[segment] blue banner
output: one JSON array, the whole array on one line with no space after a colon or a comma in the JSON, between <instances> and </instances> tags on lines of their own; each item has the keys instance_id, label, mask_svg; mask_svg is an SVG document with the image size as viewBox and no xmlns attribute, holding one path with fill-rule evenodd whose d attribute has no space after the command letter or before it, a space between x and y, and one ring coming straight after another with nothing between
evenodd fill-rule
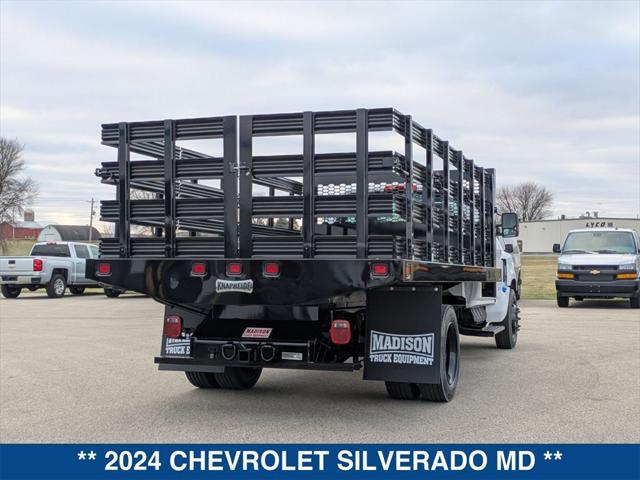
<instances>
[{"instance_id":1,"label":"blue banner","mask_svg":"<svg viewBox=\"0 0 640 480\"><path fill-rule=\"evenodd\" d=\"M71 445L11 444L0 446L0 478L4 480L15 479L123 479L172 478L257 479L313 479L317 478L350 479L481 479L496 478L533 479L640 479L640 445L536 444L463 444L459 445L347 444L268 445L190 444L163 445L145 444L76 444Z\"/></svg>"}]
</instances>

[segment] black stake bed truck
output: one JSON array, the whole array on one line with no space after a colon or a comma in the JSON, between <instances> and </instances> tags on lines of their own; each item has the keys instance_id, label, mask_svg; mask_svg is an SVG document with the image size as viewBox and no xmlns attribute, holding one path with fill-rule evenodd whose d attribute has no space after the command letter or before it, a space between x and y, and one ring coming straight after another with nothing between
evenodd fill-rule
<instances>
[{"instance_id":1,"label":"black stake bed truck","mask_svg":"<svg viewBox=\"0 0 640 480\"><path fill-rule=\"evenodd\" d=\"M242 389L253 387L264 368L352 371L363 369L363 379L384 381L391 398L449 401L456 390L460 365L459 334L493 337L499 348L514 348L518 330L518 311L515 294L516 282L510 255L504 251L494 216L495 172L484 168L408 116L391 108L251 115L108 124L102 125L102 143L117 149L117 161L104 163L96 171L102 182L116 186L116 200L101 202L101 221L115 223L115 237L101 240L101 258L87 261L87 277L124 289L145 293L166 306L161 352L155 360L161 370L185 371L188 379L196 387ZM501 222L515 232L513 214L505 214ZM332 139L341 151L326 147Z\"/></svg>"}]
</instances>

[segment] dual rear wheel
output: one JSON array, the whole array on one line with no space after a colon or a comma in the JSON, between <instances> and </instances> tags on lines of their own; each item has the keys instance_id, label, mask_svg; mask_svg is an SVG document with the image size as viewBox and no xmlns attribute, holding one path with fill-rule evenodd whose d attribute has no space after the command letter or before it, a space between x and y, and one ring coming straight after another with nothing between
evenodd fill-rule
<instances>
[{"instance_id":1,"label":"dual rear wheel","mask_svg":"<svg viewBox=\"0 0 640 480\"><path fill-rule=\"evenodd\" d=\"M185 372L187 378L192 385L199 388L219 388L235 390L243 390L252 388L257 382L262 372L262 368L232 367L226 367L224 373L194 372Z\"/></svg>"},{"instance_id":2,"label":"dual rear wheel","mask_svg":"<svg viewBox=\"0 0 640 480\"><path fill-rule=\"evenodd\" d=\"M409 400L421 399L425 401L444 402L450 401L454 396L458 382L460 365L460 351L459 332L457 320L453 307L446 305L442 307L441 320L439 358L439 378L437 383L427 384L392 382L386 381L385 385L389 396L396 399Z\"/></svg>"}]
</instances>

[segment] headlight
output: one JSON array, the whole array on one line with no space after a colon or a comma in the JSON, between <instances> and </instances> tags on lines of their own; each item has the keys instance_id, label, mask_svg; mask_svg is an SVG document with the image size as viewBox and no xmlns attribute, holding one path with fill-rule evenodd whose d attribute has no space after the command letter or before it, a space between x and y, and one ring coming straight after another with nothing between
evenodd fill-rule
<instances>
[{"instance_id":1,"label":"headlight","mask_svg":"<svg viewBox=\"0 0 640 480\"><path fill-rule=\"evenodd\" d=\"M571 270L572 268L572 266L568 264L558 264L557 270L560 271L564 271Z\"/></svg>"},{"instance_id":2,"label":"headlight","mask_svg":"<svg viewBox=\"0 0 640 480\"><path fill-rule=\"evenodd\" d=\"M628 264L620 265L618 268L618 270L623 271L635 271L636 269L636 265L632 263L633 264Z\"/></svg>"}]
</instances>

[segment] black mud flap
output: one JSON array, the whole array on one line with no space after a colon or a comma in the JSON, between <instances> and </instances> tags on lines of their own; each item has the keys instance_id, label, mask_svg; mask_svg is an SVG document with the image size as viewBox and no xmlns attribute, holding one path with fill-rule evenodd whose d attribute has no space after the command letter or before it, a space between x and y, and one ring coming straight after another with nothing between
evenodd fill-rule
<instances>
[{"instance_id":1,"label":"black mud flap","mask_svg":"<svg viewBox=\"0 0 640 480\"><path fill-rule=\"evenodd\" d=\"M441 313L442 293L440 287L395 287L368 291L367 297L367 320L364 380L375 380L416 383L440 383L439 373Z\"/></svg>"}]
</instances>

